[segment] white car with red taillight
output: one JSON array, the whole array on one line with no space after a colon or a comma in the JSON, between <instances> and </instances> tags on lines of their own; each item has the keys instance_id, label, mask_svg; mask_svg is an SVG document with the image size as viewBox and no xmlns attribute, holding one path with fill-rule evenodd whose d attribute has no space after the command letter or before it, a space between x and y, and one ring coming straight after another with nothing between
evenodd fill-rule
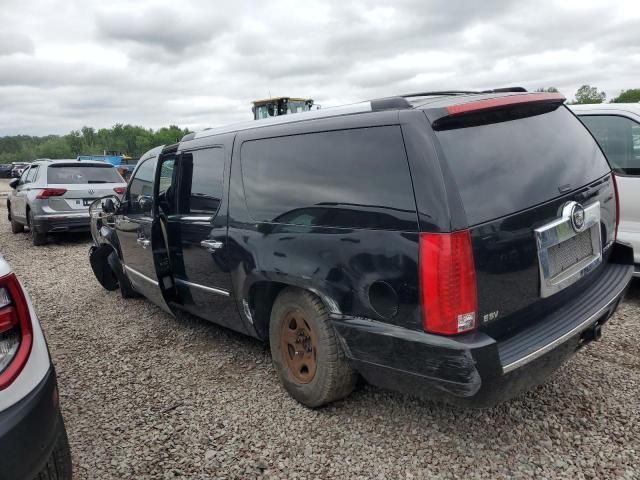
<instances>
[{"instance_id":1,"label":"white car with red taillight","mask_svg":"<svg viewBox=\"0 0 640 480\"><path fill-rule=\"evenodd\" d=\"M7 200L8 215L13 233L19 233L28 228L34 245L46 244L47 234L59 232L89 231L90 227L89 205L96 199L110 195L122 195L126 189L126 184L115 167L108 163L96 161L58 160L37 160L25 169L19 179L13 180L10 184L12 189Z\"/></svg>"},{"instance_id":2,"label":"white car with red taillight","mask_svg":"<svg viewBox=\"0 0 640 480\"><path fill-rule=\"evenodd\" d=\"M0 256L0 453L0 478L28 479L35 478L67 480L71 478L71 464L70 451L65 428L59 407L56 374L51 361L43 333L30 297L6 262Z\"/></svg>"}]
</instances>

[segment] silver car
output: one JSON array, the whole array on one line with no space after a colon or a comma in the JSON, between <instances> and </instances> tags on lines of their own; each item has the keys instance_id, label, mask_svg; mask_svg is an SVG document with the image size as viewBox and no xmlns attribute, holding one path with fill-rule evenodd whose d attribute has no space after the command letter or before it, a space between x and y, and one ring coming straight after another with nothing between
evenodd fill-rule
<instances>
[{"instance_id":1,"label":"silver car","mask_svg":"<svg viewBox=\"0 0 640 480\"><path fill-rule=\"evenodd\" d=\"M49 233L72 231L89 231L90 227L89 206L95 199L109 195L121 195L126 189L126 183L112 164L96 161L56 160L38 160L29 165L18 179L13 180L10 184L12 190L7 199L8 214L13 234L22 232L25 226L29 228L33 245L44 245Z\"/></svg>"},{"instance_id":2,"label":"silver car","mask_svg":"<svg viewBox=\"0 0 640 480\"><path fill-rule=\"evenodd\" d=\"M614 173L620 202L620 220L618 232L618 238L622 241L632 244L634 248L635 276L640 278L640 103L632 104L597 104L573 105L569 106L587 127L595 138L604 152Z\"/></svg>"}]
</instances>

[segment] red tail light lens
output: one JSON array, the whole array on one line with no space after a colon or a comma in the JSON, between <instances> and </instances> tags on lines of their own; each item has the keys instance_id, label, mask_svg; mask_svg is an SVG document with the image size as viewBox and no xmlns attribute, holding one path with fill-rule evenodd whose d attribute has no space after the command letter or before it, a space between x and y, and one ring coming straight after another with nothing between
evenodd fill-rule
<instances>
[{"instance_id":1,"label":"red tail light lens","mask_svg":"<svg viewBox=\"0 0 640 480\"><path fill-rule=\"evenodd\" d=\"M126 187L114 187L113 189L117 194L121 194L125 193L126 189Z\"/></svg>"},{"instance_id":2,"label":"red tail light lens","mask_svg":"<svg viewBox=\"0 0 640 480\"><path fill-rule=\"evenodd\" d=\"M33 340L33 334L28 306L23 290L14 274L10 274L0 278L0 390L4 389L11 384L22 370L28 359L31 351Z\"/></svg>"},{"instance_id":3,"label":"red tail light lens","mask_svg":"<svg viewBox=\"0 0 640 480\"><path fill-rule=\"evenodd\" d=\"M618 231L620 220L620 212L619 193L615 174L612 173L612 177L614 189L615 197L616 214L615 219L615 228L614 241L617 240Z\"/></svg>"},{"instance_id":4,"label":"red tail light lens","mask_svg":"<svg viewBox=\"0 0 640 480\"><path fill-rule=\"evenodd\" d=\"M38 193L36 197L38 199L47 199L51 197L60 196L64 195L65 194L67 190L62 188L45 188Z\"/></svg>"},{"instance_id":5,"label":"red tail light lens","mask_svg":"<svg viewBox=\"0 0 640 480\"><path fill-rule=\"evenodd\" d=\"M420 264L421 300L424 330L431 333L447 335L454 335L470 331L476 328L477 306L477 294L476 279L470 233L466 231L438 234L420 234Z\"/></svg>"}]
</instances>

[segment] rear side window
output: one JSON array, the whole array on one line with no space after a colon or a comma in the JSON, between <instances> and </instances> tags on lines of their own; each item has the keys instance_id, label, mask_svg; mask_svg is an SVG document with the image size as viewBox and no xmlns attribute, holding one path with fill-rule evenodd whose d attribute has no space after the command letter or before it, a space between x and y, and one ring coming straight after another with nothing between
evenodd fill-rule
<instances>
[{"instance_id":1,"label":"rear side window","mask_svg":"<svg viewBox=\"0 0 640 480\"><path fill-rule=\"evenodd\" d=\"M105 164L105 166L97 165L85 165L79 164L77 165L52 165L48 167L47 180L47 184L89 184L112 183L124 183L124 181L117 171L113 166Z\"/></svg>"},{"instance_id":2,"label":"rear side window","mask_svg":"<svg viewBox=\"0 0 640 480\"><path fill-rule=\"evenodd\" d=\"M376 127L306 134L249 141L242 144L241 155L242 171L247 204L251 216L258 221L300 225L417 231L417 218L411 181L400 126Z\"/></svg>"},{"instance_id":3,"label":"rear side window","mask_svg":"<svg viewBox=\"0 0 640 480\"><path fill-rule=\"evenodd\" d=\"M604 152L613 170L618 174L640 176L640 124L626 117L611 115L585 115L580 118L594 136Z\"/></svg>"},{"instance_id":4,"label":"rear side window","mask_svg":"<svg viewBox=\"0 0 640 480\"><path fill-rule=\"evenodd\" d=\"M181 175L182 179L179 207L180 213L193 214L213 215L217 212L222 198L223 188L224 148L208 148L184 153L181 159Z\"/></svg>"},{"instance_id":5,"label":"rear side window","mask_svg":"<svg viewBox=\"0 0 640 480\"><path fill-rule=\"evenodd\" d=\"M607 162L595 141L584 127L563 105L553 110L520 119L441 131L436 132L446 162L458 187L469 225L474 225L526 209L553 199L568 191L581 187L605 175L610 171Z\"/></svg>"}]
</instances>

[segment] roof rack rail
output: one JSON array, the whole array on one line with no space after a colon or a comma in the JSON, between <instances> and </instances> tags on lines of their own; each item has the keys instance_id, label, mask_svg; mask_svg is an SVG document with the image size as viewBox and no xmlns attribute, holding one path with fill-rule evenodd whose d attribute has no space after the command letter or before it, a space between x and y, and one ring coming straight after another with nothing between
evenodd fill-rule
<instances>
[{"instance_id":1,"label":"roof rack rail","mask_svg":"<svg viewBox=\"0 0 640 480\"><path fill-rule=\"evenodd\" d=\"M419 92L407 94L399 95L399 97L406 98L428 96L442 96L455 95L470 94L474 94L483 93L476 91L454 90L450 90L448 91L437 91Z\"/></svg>"},{"instance_id":2,"label":"roof rack rail","mask_svg":"<svg viewBox=\"0 0 640 480\"><path fill-rule=\"evenodd\" d=\"M523 87L516 86L514 87L508 87L485 90L478 93L507 93L512 92L525 93L528 91Z\"/></svg>"}]
</instances>

